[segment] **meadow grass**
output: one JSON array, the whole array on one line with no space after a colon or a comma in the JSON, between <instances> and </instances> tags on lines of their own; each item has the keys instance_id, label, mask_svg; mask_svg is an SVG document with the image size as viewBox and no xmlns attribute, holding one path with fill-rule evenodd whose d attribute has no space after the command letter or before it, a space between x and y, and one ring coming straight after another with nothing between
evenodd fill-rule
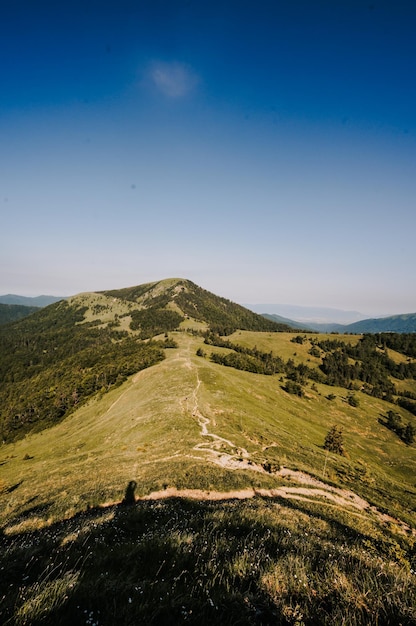
<instances>
[{"instance_id":1,"label":"meadow grass","mask_svg":"<svg viewBox=\"0 0 416 626\"><path fill-rule=\"evenodd\" d=\"M57 426L0 448L0 512L2 555L1 559L0 622L12 624L189 624L415 624L415 536L400 520L415 528L416 472L415 446L407 446L378 420L391 405L357 391L359 407L349 406L345 389L318 384L307 385L305 397L299 398L287 393L280 375L264 376L227 368L195 355L199 346L207 350L202 337L172 332L179 348L167 350L165 361L139 373L106 395L99 394ZM293 480L274 471L253 471L261 466L290 468L308 473L333 487L347 487L379 509L358 510L311 495L297 500L257 497L243 501L200 502L179 498L139 502L133 507L118 506L129 481L137 481L136 497L158 491L199 489L209 493L268 489L293 484ZM242 333L234 339L285 358L307 346L291 343L284 333ZM341 457L323 450L324 437L334 422L343 428L347 456ZM212 462L221 455L242 462L239 471ZM209 431L221 440L202 434L201 417L208 420ZM391 406L404 416L404 410Z\"/></svg>"},{"instance_id":2,"label":"meadow grass","mask_svg":"<svg viewBox=\"0 0 416 626\"><path fill-rule=\"evenodd\" d=\"M326 511L306 512L283 503L257 498L251 501L199 502L173 498L157 502L140 502L131 507L114 506L92 509L41 531L17 534L2 538L3 547L0 615L4 624L91 624L104 626L116 624L275 624L382 625L414 624L416 619L416 586L414 574L389 552L388 546L356 531L351 521L344 524Z\"/></svg>"},{"instance_id":3,"label":"meadow grass","mask_svg":"<svg viewBox=\"0 0 416 626\"><path fill-rule=\"evenodd\" d=\"M234 448L223 444L224 452L238 454L238 449L246 449L253 462L285 466L305 471L321 478L349 486L378 505L414 521L411 503L415 495L416 456L414 447L406 445L380 423L379 419L389 407L388 403L359 392L360 407L351 407L347 401L348 390L319 384L307 387L306 397L299 398L285 392L280 376L266 376L244 372L221 366L194 355L202 339L177 332L178 350L168 350L165 361L132 377L120 387L102 396L97 396L57 426L1 448L1 480L3 485L0 501L4 506L0 518L2 522L24 510L50 502L67 502L70 510L85 506L94 493L93 505L118 496L129 480L136 480L142 496L165 485L198 488L201 481L211 489L226 490L232 484L242 488L247 482L247 473L225 471L209 462L209 454L193 448L205 440L193 410L196 401L201 412L209 421L213 433L233 442ZM322 447L326 433L335 422L343 428L347 457L329 454ZM270 486L270 477L251 473L251 485ZM327 399L329 391L336 397L332 400ZM201 382L195 396L198 378Z\"/></svg>"},{"instance_id":4,"label":"meadow grass","mask_svg":"<svg viewBox=\"0 0 416 626\"><path fill-rule=\"evenodd\" d=\"M344 335L340 336L331 334L317 333L310 332L304 333L300 331L296 333L280 332L276 333L258 332L254 332L239 330L229 336L230 341L251 349L255 347L262 352L268 352L273 351L275 356L279 356L285 361L291 359L298 365L305 362L311 367L316 366L322 361L308 353L311 348L311 341L338 340L354 345L359 341L361 335ZM302 344L293 342L293 339L299 335L305 338Z\"/></svg>"}]
</instances>

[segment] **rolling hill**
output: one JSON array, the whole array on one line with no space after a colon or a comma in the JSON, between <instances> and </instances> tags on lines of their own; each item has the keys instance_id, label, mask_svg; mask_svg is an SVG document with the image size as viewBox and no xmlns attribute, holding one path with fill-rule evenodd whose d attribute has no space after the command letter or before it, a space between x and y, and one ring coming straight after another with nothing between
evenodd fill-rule
<instances>
[{"instance_id":1,"label":"rolling hill","mask_svg":"<svg viewBox=\"0 0 416 626\"><path fill-rule=\"evenodd\" d=\"M53 304L9 327L0 329L0 344L2 359L0 365L1 399L0 427L3 440L11 440L53 424L62 419L94 393L120 384L130 375L164 358L164 350L167 346L162 335L178 328L189 320L200 332L209 328L217 333L228 334L239 328L256 331L291 330L287 325L274 323L240 306L206 291L189 281L181 279L169 279L162 281L125 289L95 293L85 293ZM160 335L158 341L148 341Z\"/></svg>"},{"instance_id":2,"label":"rolling hill","mask_svg":"<svg viewBox=\"0 0 416 626\"><path fill-rule=\"evenodd\" d=\"M22 296L13 294L9 294L5 295L0 295L0 304L5 304L25 306L34 307L44 307L64 299L63 297L44 295L33 297Z\"/></svg>"},{"instance_id":3,"label":"rolling hill","mask_svg":"<svg viewBox=\"0 0 416 626\"><path fill-rule=\"evenodd\" d=\"M348 325L340 332L361 333L365 333L369 332L374 333L386 332L401 333L412 333L416 332L416 313L396 315L383 318L369 319L359 321Z\"/></svg>"},{"instance_id":4,"label":"rolling hill","mask_svg":"<svg viewBox=\"0 0 416 626\"><path fill-rule=\"evenodd\" d=\"M361 334L364 333L385 333L389 332L396 333L412 333L416 332L416 313L411 313L379 318L364 319L350 324L324 323L317 323L313 322L303 323L284 318L276 314L263 314L264 317L272 321L281 322L284 320L286 324L294 328L300 328L312 330L324 333Z\"/></svg>"},{"instance_id":5,"label":"rolling hill","mask_svg":"<svg viewBox=\"0 0 416 626\"><path fill-rule=\"evenodd\" d=\"M0 449L0 514L1 534L0 620L12 624L286 624L416 624L416 533L416 448L407 436L416 425L411 403L416 390L415 372L416 352L412 336L369 337L301 334L276 325L185 280L171 279L127 289L84 294L57 303L0 331L1 348L7 362L2 369L2 419L13 428ZM343 439L344 454L339 454L327 441L334 424ZM407 400L407 408L396 401Z\"/></svg>"}]
</instances>

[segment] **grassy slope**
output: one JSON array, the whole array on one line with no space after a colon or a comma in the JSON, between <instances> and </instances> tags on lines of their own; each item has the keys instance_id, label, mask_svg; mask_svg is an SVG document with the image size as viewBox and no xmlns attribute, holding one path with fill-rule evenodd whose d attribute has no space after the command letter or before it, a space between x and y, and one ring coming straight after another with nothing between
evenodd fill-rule
<instances>
[{"instance_id":1,"label":"grassy slope","mask_svg":"<svg viewBox=\"0 0 416 626\"><path fill-rule=\"evenodd\" d=\"M20 554L21 568L16 574L15 585L27 590L27 597L11 596L21 623L29 623L66 622L59 610L76 587L76 602L91 608L90 594L95 594L105 605L106 595L133 594L132 589L121 589L120 572L133 566L128 555L136 554L136 560L151 552L150 527L160 534L159 544L153 546L156 568L148 573L160 593L166 591L160 570L170 564L165 576L170 585L181 573L177 568L187 545L195 560L183 563L183 570L196 571L201 589L207 576L213 581L199 594L178 586L173 623L197 623L202 606L210 616L209 592L221 612L220 599L228 598L229 614L222 613L222 623L272 623L255 618L260 595L262 611L281 611L273 623L301 624L295 613L303 614L307 623L344 623L334 613L339 594L327 606L324 601L339 576L340 589L351 604L349 623L376 623L363 620L366 612L356 606L360 574L374 569L374 576L366 584L374 586L384 568L392 568L390 578L362 599L363 606L391 592L399 603L412 604L416 591L401 562L408 562L412 539L403 535L393 520L385 523L371 510L360 512L312 496L301 500L275 501L279 511L261 500L239 505L189 504L178 502L160 504L161 518L150 508L139 509L119 518L115 508L93 509L79 518L73 516L99 504L120 501L128 482L135 479L139 496L170 487L221 491L288 486L294 482L283 476L243 469L235 472L210 462L214 454L194 447L211 439L201 436L198 414L210 419L209 431L229 441L219 443L222 452L241 459L241 449L246 449L254 465L266 462L308 472L337 486L348 486L380 508L415 526L416 466L415 448L406 446L377 421L389 405L359 392L360 406L355 409L346 403L347 390L316 384L317 391L308 388L308 398L297 398L283 391L279 376L267 377L225 368L195 355L203 339L177 332L178 349L168 351L166 360L136 375L105 396L95 398L56 427L1 448L0 521L4 529L7 554ZM62 550L62 541L71 529L76 531L59 565L62 597L46 576L44 588L36 587L28 553L17 548L31 530L46 550ZM273 351L287 358L307 348L290 342L290 335L237 333L233 340ZM97 525L104 523L104 545L88 550L115 578L106 593L99 573L88 569L78 552L81 540L96 547ZM324 453L322 446L326 432L334 422L344 427L347 459ZM155 588L148 588L145 605L133 617L151 623L169 623L166 617L155 618ZM121 530L120 550L124 557L123 566L112 558L105 546L115 528ZM108 618L96 623L130 623L133 613L117 616L113 605L107 605ZM313 556L319 548L328 567L312 581ZM239 586L248 577L252 559L262 560L253 583ZM264 545L265 533L274 531L281 537L274 547ZM172 548L172 510L183 510L176 522L176 545ZM203 532L212 534L203 561L200 539ZM44 592L45 615L37 622L34 617ZM230 532L232 553L228 555L222 542ZM296 586L301 572L307 584L303 594ZM257 544L250 547L248 537L256 527ZM288 531L293 535L292 549L283 542ZM168 613L174 599L166 597L162 604ZM330 564L327 558L331 551L341 560ZM340 556L342 544L349 555L344 564ZM325 609L320 618L315 610L320 602ZM359 575L357 562L359 545L362 555ZM337 396L332 402L325 398L330 391ZM233 572L225 573L227 557ZM88 575L95 586L88 592ZM188 612L187 619L180 613L182 605ZM377 623L393 623L382 619L380 611ZM29 575L32 587L21 579ZM256 588L257 601L249 594ZM188 521L191 515L202 525ZM304 537L313 534L311 545ZM68 558L67 570L61 564ZM393 588L400 580L401 590ZM361 551L365 543L368 555Z\"/></svg>"},{"instance_id":2,"label":"grassy slope","mask_svg":"<svg viewBox=\"0 0 416 626\"><path fill-rule=\"evenodd\" d=\"M212 422L212 431L248 451L252 460L257 463L267 461L299 469L321 477L325 463L326 477L334 481L342 477L344 482L375 502L411 520L411 500L415 495L416 456L414 447L405 445L377 421L389 405L375 398L359 393L360 405L357 409L348 405L346 389L316 385L316 390L307 387L307 398L294 397L283 391L279 376L266 377L219 366L194 354L202 339L178 333L179 349L168 351L166 361L134 376L120 388L90 402L56 427L2 448L2 484L6 488L21 482L19 489L3 494L4 514L9 518L27 508L27 502L54 502L53 507L60 515L66 509L75 511L89 503L119 498L129 480L136 479L141 495L168 484L179 487L217 489L221 490L253 484L272 486L272 477L264 474L229 472L206 462L209 454L191 449L203 440L196 417L192 415L193 394L199 377L202 383L198 391L199 411ZM343 427L348 458L327 455L322 447L326 432L334 422ZM286 335L271 335L275 345L280 340L282 354L285 348L299 352L305 346L289 343ZM334 401L327 400L328 390L337 395ZM261 336L251 337L259 345Z\"/></svg>"}]
</instances>

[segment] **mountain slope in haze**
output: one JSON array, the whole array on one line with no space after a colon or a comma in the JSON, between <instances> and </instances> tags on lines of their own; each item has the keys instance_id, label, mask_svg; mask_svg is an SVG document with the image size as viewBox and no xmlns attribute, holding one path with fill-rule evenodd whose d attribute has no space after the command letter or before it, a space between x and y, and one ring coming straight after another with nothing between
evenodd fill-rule
<instances>
[{"instance_id":1,"label":"mountain slope in haze","mask_svg":"<svg viewBox=\"0 0 416 626\"><path fill-rule=\"evenodd\" d=\"M416 332L416 313L411 313L379 318L364 319L348 325L336 324L322 324L312 323L308 324L308 328L321 332L353 333L353 334L390 332L397 333L411 333Z\"/></svg>"},{"instance_id":2,"label":"mountain slope in haze","mask_svg":"<svg viewBox=\"0 0 416 626\"><path fill-rule=\"evenodd\" d=\"M411 333L416 332L416 313L412 313L408 314L404 314L391 316L386 318L368 319L347 325L342 332L359 333L376 333L383 332L406 333Z\"/></svg>"},{"instance_id":3,"label":"mountain slope in haze","mask_svg":"<svg viewBox=\"0 0 416 626\"><path fill-rule=\"evenodd\" d=\"M44 307L57 302L65 298L64 297L60 297L44 295L33 297L29 297L12 294L9 294L0 296L0 304L7 304L27 306L36 307Z\"/></svg>"},{"instance_id":4,"label":"mountain slope in haze","mask_svg":"<svg viewBox=\"0 0 416 626\"><path fill-rule=\"evenodd\" d=\"M283 304L254 304L252 305L245 305L249 309L262 314L283 316L287 319L293 320L306 326L313 323L318 324L348 324L356 322L366 318L367 316L357 311L347 310L325 307L313 307Z\"/></svg>"},{"instance_id":5,"label":"mountain slope in haze","mask_svg":"<svg viewBox=\"0 0 416 626\"><path fill-rule=\"evenodd\" d=\"M29 315L38 311L39 307L34 306L30 306L7 304L0 304L0 325L11 323L23 318Z\"/></svg>"},{"instance_id":6,"label":"mountain slope in haze","mask_svg":"<svg viewBox=\"0 0 416 626\"><path fill-rule=\"evenodd\" d=\"M279 315L275 314L262 313L263 317L277 323L285 324L290 327L295 329L304 330L309 330L312 328L308 324L286 318Z\"/></svg>"},{"instance_id":7,"label":"mountain slope in haze","mask_svg":"<svg viewBox=\"0 0 416 626\"><path fill-rule=\"evenodd\" d=\"M350 333L354 334L373 333L371 334L388 332L399 333L411 333L416 332L416 313L396 315L383 318L365 319L359 321L348 325L332 323L298 322L284 318L276 314L262 314L266 318L278 322L284 322L293 327L306 330L311 330L324 333L333 333L333 332L345 334Z\"/></svg>"},{"instance_id":8,"label":"mountain slope in haze","mask_svg":"<svg viewBox=\"0 0 416 626\"><path fill-rule=\"evenodd\" d=\"M84 293L45 307L32 315L0 330L0 346L2 357L0 364L0 427L3 440L16 439L31 431L51 426L63 418L97 392L103 393L120 384L130 375L163 359L165 349L170 346L164 339L152 340L176 329L183 323L226 334L239 329L262 331L289 330L288 326L276 324L223 298L217 296L184 279L169 279L126 289L94 293Z\"/></svg>"}]
</instances>

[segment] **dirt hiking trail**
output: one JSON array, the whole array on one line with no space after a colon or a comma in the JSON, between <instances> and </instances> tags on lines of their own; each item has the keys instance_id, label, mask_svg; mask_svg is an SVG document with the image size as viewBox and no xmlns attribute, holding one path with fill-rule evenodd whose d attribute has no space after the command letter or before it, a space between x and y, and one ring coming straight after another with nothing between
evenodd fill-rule
<instances>
[{"instance_id":1,"label":"dirt hiking trail","mask_svg":"<svg viewBox=\"0 0 416 626\"><path fill-rule=\"evenodd\" d=\"M177 365L195 371L196 382L191 394L181 401L182 408L198 423L203 441L193 446L193 451L200 454L185 454L187 458L201 459L201 453L213 463L230 470L244 470L271 475L278 481L280 479L289 480L296 484L292 486L280 485L273 489L251 488L226 492L189 489L177 490L175 486L143 496L138 500L155 500L176 497L204 500L218 501L232 499L248 499L258 496L266 498L285 499L313 502L346 509L355 515L365 513L369 514L383 524L394 523L406 534L411 533L416 535L416 531L411 529L407 524L384 514L355 493L349 490L332 486L306 473L283 467L273 472L268 471L262 466L251 461L249 452L244 448L238 446L230 440L211 432L211 420L202 414L198 400L198 395L202 382L199 376L198 367L193 364L190 354L190 344L186 350L176 355Z\"/></svg>"}]
</instances>

